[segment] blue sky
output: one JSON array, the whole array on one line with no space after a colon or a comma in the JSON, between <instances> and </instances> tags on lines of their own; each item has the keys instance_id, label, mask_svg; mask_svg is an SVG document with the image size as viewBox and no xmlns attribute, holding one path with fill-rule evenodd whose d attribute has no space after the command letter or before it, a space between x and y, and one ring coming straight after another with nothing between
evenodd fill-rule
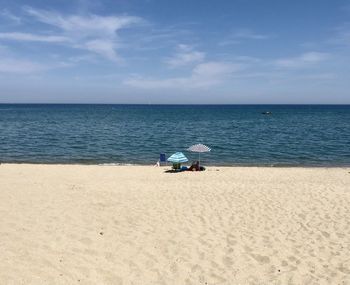
<instances>
[{"instance_id":1,"label":"blue sky","mask_svg":"<svg viewBox=\"0 0 350 285\"><path fill-rule=\"evenodd\" d=\"M0 0L0 102L5 103L214 103L333 103L337 104L350 103L350 2L343 0L265 0L170 1L158 0L118 0L92 1L88 0L28 1Z\"/></svg>"}]
</instances>

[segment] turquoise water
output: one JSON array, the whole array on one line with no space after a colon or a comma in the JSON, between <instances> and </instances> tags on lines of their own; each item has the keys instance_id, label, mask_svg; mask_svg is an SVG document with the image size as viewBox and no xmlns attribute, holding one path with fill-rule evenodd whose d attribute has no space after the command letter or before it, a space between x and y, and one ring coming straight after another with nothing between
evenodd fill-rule
<instances>
[{"instance_id":1,"label":"turquoise water","mask_svg":"<svg viewBox=\"0 0 350 285\"><path fill-rule=\"evenodd\" d=\"M0 109L0 162L57 163L83 163L92 164L109 163L154 164L162 151L168 155L181 150L191 160L196 159L197 155L184 151L191 145L200 142L212 147L212 152L202 156L205 165L260 165L333 166L350 165L350 106L286 105L245 105L203 106L183 105L179 106L153 105L15 105L1 104ZM265 111L272 111L273 115L261 115Z\"/></svg>"}]
</instances>

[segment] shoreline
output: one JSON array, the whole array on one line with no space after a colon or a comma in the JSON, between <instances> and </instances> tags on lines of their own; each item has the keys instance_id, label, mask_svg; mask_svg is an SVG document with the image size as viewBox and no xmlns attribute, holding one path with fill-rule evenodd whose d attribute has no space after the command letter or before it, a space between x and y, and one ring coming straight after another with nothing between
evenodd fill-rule
<instances>
[{"instance_id":1,"label":"shoreline","mask_svg":"<svg viewBox=\"0 0 350 285\"><path fill-rule=\"evenodd\" d=\"M322 165L304 164L275 164L271 165L267 164L210 164L202 163L207 168L211 168L215 167L224 168L269 168L273 169L276 168L303 168L308 169L313 168L317 169L328 168L332 169L333 168L350 168L350 164L326 164ZM134 163L136 164L128 163L78 163L70 162L64 163L50 162L1 162L0 160L0 165L39 165L56 166L54 165L61 166L111 166L116 167L116 166L139 167L155 167L155 164L150 164ZM171 163L167 163L169 164L160 166L160 168L171 167ZM191 165L188 163L184 163L181 165Z\"/></svg>"}]
</instances>

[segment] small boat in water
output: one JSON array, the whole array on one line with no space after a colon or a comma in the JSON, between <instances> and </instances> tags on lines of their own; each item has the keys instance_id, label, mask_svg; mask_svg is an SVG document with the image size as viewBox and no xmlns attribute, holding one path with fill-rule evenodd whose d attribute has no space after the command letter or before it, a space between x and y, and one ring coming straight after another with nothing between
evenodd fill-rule
<instances>
[{"instance_id":1,"label":"small boat in water","mask_svg":"<svg viewBox=\"0 0 350 285\"><path fill-rule=\"evenodd\" d=\"M262 112L263 115L271 115L273 113L269 111L266 112Z\"/></svg>"}]
</instances>

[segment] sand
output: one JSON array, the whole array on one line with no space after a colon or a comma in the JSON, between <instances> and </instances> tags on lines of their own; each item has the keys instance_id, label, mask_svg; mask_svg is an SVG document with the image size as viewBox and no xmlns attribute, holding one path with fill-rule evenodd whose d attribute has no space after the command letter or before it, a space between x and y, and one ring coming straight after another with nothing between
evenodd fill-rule
<instances>
[{"instance_id":1,"label":"sand","mask_svg":"<svg viewBox=\"0 0 350 285\"><path fill-rule=\"evenodd\" d=\"M209 284L350 284L350 168L254 168L212 167L201 173L186 172L174 174L164 173L164 168L140 166L24 165L1 164L0 169L0 284Z\"/></svg>"}]
</instances>

